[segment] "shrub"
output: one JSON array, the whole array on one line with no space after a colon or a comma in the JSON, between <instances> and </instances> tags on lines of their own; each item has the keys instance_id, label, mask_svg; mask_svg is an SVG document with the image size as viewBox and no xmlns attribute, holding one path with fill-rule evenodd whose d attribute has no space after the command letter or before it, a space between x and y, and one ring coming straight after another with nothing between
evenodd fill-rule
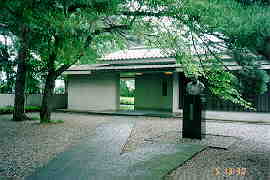
<instances>
[{"instance_id":1,"label":"shrub","mask_svg":"<svg viewBox=\"0 0 270 180\"><path fill-rule=\"evenodd\" d=\"M4 107L0 108L0 114L8 114L13 113L14 108L11 106L6 106L8 107Z\"/></svg>"}]
</instances>

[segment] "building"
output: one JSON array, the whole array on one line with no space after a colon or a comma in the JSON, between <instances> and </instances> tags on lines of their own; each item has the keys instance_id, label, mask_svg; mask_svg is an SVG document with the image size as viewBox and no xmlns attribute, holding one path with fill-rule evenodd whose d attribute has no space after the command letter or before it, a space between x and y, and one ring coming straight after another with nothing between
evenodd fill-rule
<instances>
[{"instance_id":1,"label":"building","mask_svg":"<svg viewBox=\"0 0 270 180\"><path fill-rule=\"evenodd\" d=\"M183 80L183 75L178 67L174 58L163 54L160 49L132 48L134 49L124 50L109 54L100 60L99 64L89 65L83 65L73 66L63 73L67 75L68 85L68 109L79 110L96 110L100 111L105 110L119 110L119 84L120 78L135 78L135 109L139 110L141 109L146 110L150 109L173 112L179 112L182 107L182 99L180 98L182 93L181 83Z\"/></svg>"},{"instance_id":2,"label":"building","mask_svg":"<svg viewBox=\"0 0 270 180\"><path fill-rule=\"evenodd\" d=\"M68 87L68 109L74 110L91 111L115 111L119 110L120 102L119 82L121 78L133 78L135 81L135 110L154 110L178 113L182 111L183 107L183 101L185 78L180 65L176 63L176 61L174 57L165 53L161 49L153 48L150 49L142 47L130 48L132 49L118 51L107 55L99 60L97 64L87 65L75 65L71 67L64 73L67 77ZM236 70L240 67L235 63L230 62L228 65L232 70ZM219 102L209 102L209 107L215 107L214 103L221 103ZM266 109L269 111L269 101ZM264 67L270 68L270 66L268 65Z\"/></svg>"}]
</instances>

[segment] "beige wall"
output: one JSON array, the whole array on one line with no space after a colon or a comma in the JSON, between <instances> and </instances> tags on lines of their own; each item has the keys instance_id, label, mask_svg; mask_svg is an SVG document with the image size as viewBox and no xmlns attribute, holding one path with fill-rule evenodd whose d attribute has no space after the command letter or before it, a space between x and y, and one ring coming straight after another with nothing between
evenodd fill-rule
<instances>
[{"instance_id":1,"label":"beige wall","mask_svg":"<svg viewBox=\"0 0 270 180\"><path fill-rule=\"evenodd\" d=\"M62 94L55 94L53 98L53 109L57 109L61 108L62 109L66 108L67 103L67 99L66 95ZM25 104L28 106L41 106L42 99L42 95L40 94L31 94L25 96ZM14 106L14 99L15 95L13 94L0 94L0 107L10 106Z\"/></svg>"},{"instance_id":2,"label":"beige wall","mask_svg":"<svg viewBox=\"0 0 270 180\"><path fill-rule=\"evenodd\" d=\"M164 75L160 73L155 73L153 74L145 74L138 76L135 77L135 109L149 109L168 110L172 111L173 100L172 95L173 97L173 86L172 75ZM162 83L163 79L167 81L167 96L162 96Z\"/></svg>"},{"instance_id":3,"label":"beige wall","mask_svg":"<svg viewBox=\"0 0 270 180\"><path fill-rule=\"evenodd\" d=\"M101 73L103 74L80 75L68 75L68 109L79 110L99 110L97 111L106 110L115 110L119 109L119 82L120 78L119 74L113 73Z\"/></svg>"},{"instance_id":4,"label":"beige wall","mask_svg":"<svg viewBox=\"0 0 270 180\"><path fill-rule=\"evenodd\" d=\"M0 107L11 106L15 105L14 104L14 94L0 94Z\"/></svg>"}]
</instances>

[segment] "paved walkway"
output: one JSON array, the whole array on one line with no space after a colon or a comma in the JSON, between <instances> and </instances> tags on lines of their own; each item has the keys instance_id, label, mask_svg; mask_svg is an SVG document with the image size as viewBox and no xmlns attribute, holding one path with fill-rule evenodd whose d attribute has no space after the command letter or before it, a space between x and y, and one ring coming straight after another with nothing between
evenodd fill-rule
<instances>
[{"instance_id":1,"label":"paved walkway","mask_svg":"<svg viewBox=\"0 0 270 180\"><path fill-rule=\"evenodd\" d=\"M116 121L110 124L104 124L98 127L95 135L85 138L79 144L60 154L56 158L49 162L46 166L39 169L32 175L26 178L26 180L72 180L76 179L81 180L138 180L157 180L162 179L163 176L189 159L197 153L203 150L205 146L192 144L149 144L140 148L133 152L121 154L122 148L126 142L133 127L134 123L126 120L127 121Z\"/></svg>"},{"instance_id":2,"label":"paved walkway","mask_svg":"<svg viewBox=\"0 0 270 180\"><path fill-rule=\"evenodd\" d=\"M238 112L218 111L206 111L206 120L215 120L219 121L236 122L257 123L265 123L270 124L270 113L266 113L246 112ZM72 110L62 109L64 110L59 110L57 111L64 112L73 112L93 114L110 115L114 115L135 116L142 116L161 117L183 117L182 113L176 114L176 115L170 112L166 112L151 110L129 110L109 111L84 111Z\"/></svg>"}]
</instances>

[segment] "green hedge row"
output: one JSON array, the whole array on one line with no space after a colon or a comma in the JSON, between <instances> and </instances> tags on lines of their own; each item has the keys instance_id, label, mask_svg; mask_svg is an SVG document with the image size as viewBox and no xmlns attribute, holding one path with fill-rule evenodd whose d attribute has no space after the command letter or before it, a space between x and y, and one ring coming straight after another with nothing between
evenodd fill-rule
<instances>
[{"instance_id":1,"label":"green hedge row","mask_svg":"<svg viewBox=\"0 0 270 180\"><path fill-rule=\"evenodd\" d=\"M10 106L6 106L8 107L0 107L0 114L12 114L14 109L14 107ZM38 106L26 106L25 109L26 112L38 112L40 111L40 107Z\"/></svg>"}]
</instances>

